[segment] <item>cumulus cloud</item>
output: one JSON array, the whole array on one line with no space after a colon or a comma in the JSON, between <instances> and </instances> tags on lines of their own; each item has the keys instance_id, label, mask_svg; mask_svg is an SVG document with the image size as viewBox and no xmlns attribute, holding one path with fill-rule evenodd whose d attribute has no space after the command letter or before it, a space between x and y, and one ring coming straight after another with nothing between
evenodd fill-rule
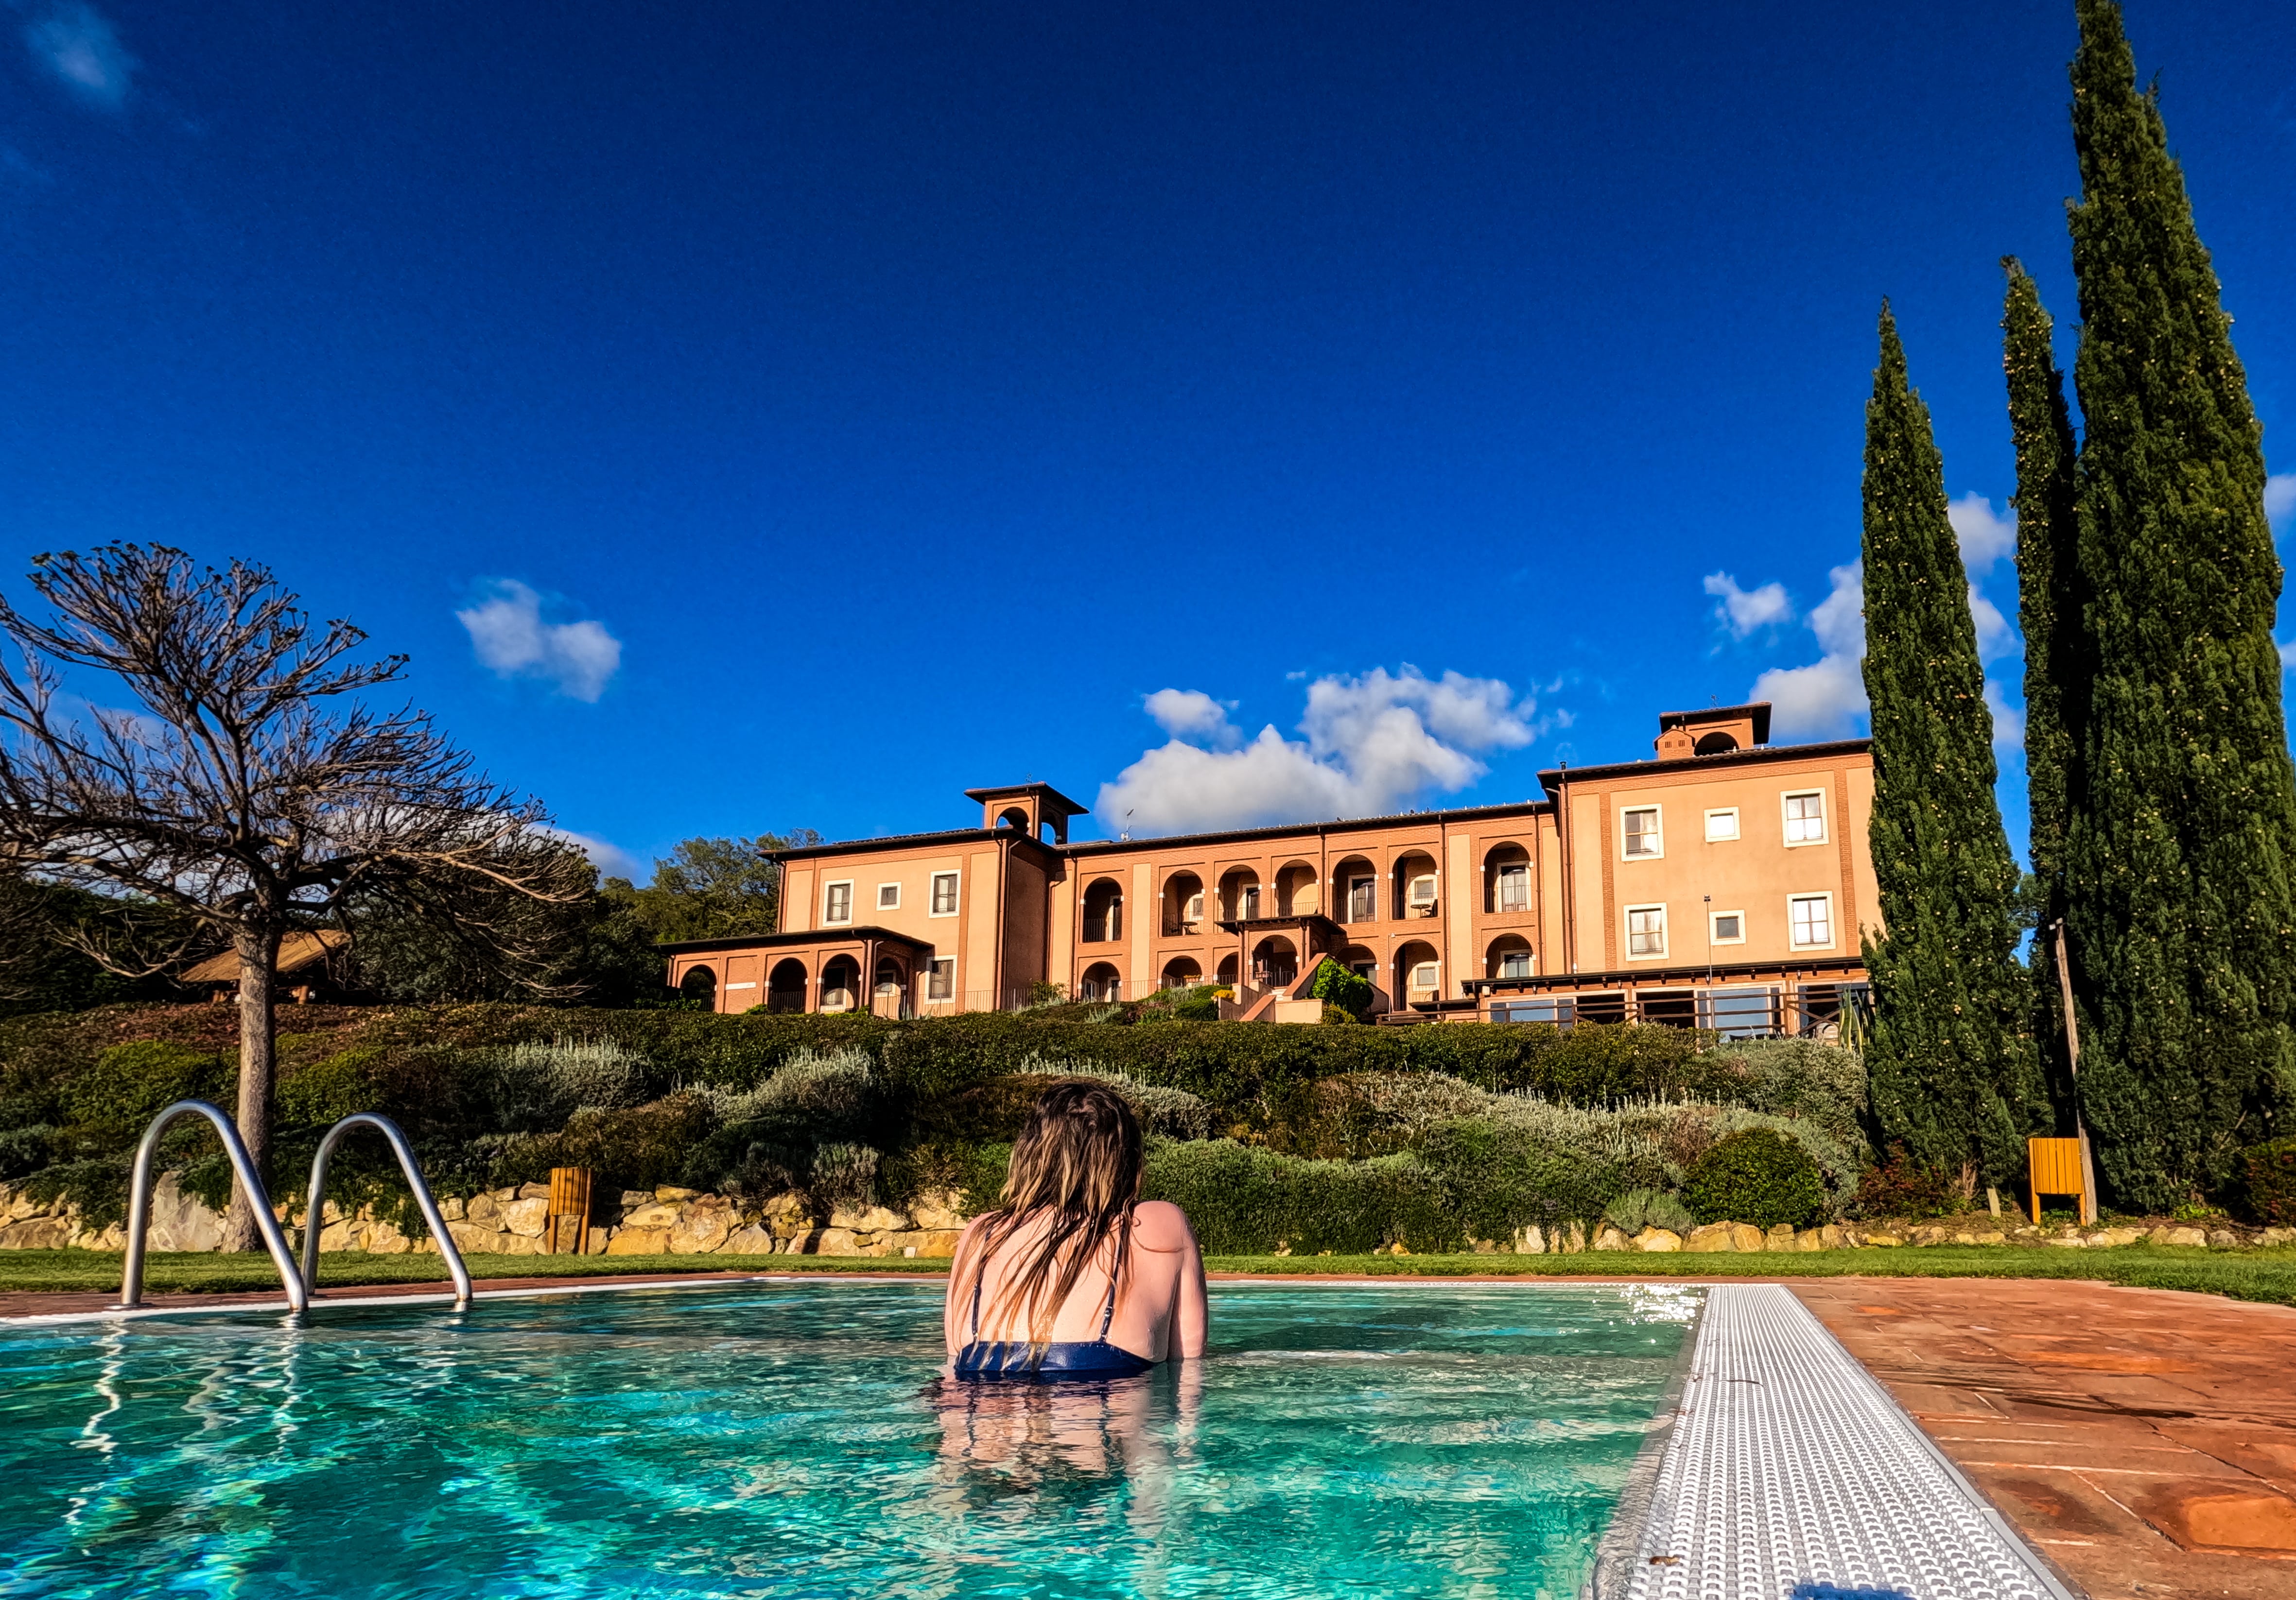
<instances>
[{"instance_id":1,"label":"cumulus cloud","mask_svg":"<svg viewBox=\"0 0 2296 1600\"><path fill-rule=\"evenodd\" d=\"M2279 643L2278 648L2284 672L2296 666L2296 640Z\"/></svg>"},{"instance_id":2,"label":"cumulus cloud","mask_svg":"<svg viewBox=\"0 0 2296 1600\"><path fill-rule=\"evenodd\" d=\"M2277 529L2290 518L2292 512L2296 512L2296 473L2268 476L2264 494L2264 504L2269 522Z\"/></svg>"},{"instance_id":3,"label":"cumulus cloud","mask_svg":"<svg viewBox=\"0 0 2296 1600\"><path fill-rule=\"evenodd\" d=\"M1977 649L1980 661L1988 661L2021 653L2021 641L1999 608L1972 584L1968 586L1968 599L1975 631Z\"/></svg>"},{"instance_id":4,"label":"cumulus cloud","mask_svg":"<svg viewBox=\"0 0 2296 1600\"><path fill-rule=\"evenodd\" d=\"M124 104L138 61L125 50L110 21L86 4L66 4L25 28L24 38L36 61L86 104L115 111Z\"/></svg>"},{"instance_id":5,"label":"cumulus cloud","mask_svg":"<svg viewBox=\"0 0 2296 1600\"><path fill-rule=\"evenodd\" d=\"M513 579L495 579L481 584L487 599L455 614L469 633L480 661L503 678L534 678L550 682L561 694L586 702L595 702L619 667L622 645L600 624L591 619L554 624L542 620L542 599L535 590Z\"/></svg>"},{"instance_id":6,"label":"cumulus cloud","mask_svg":"<svg viewBox=\"0 0 2296 1600\"><path fill-rule=\"evenodd\" d=\"M2013 509L1997 515L1988 498L1972 491L1948 504L1948 519L1956 534L1964 567L1972 575L1982 575L2002 558L2014 553L2017 525Z\"/></svg>"},{"instance_id":7,"label":"cumulus cloud","mask_svg":"<svg viewBox=\"0 0 2296 1600\"><path fill-rule=\"evenodd\" d=\"M602 876L624 878L635 882L644 876L646 869L638 859L619 846L603 838L551 826L541 831L579 848Z\"/></svg>"},{"instance_id":8,"label":"cumulus cloud","mask_svg":"<svg viewBox=\"0 0 2296 1600\"><path fill-rule=\"evenodd\" d=\"M1865 626L1862 610L1862 563L1832 568L1830 595L1810 612L1808 622L1824 653L1818 661L1803 666L1769 669L1759 675L1751 693L1753 699L1772 702L1774 728L1784 739L1839 737L1852 732L1855 721L1868 710L1860 666L1865 648Z\"/></svg>"},{"instance_id":9,"label":"cumulus cloud","mask_svg":"<svg viewBox=\"0 0 2296 1600\"><path fill-rule=\"evenodd\" d=\"M1751 591L1741 589L1731 574L1723 570L1706 576L1703 581L1704 592L1718 600L1715 614L1734 638L1744 639L1758 631L1792 620L1795 609L1782 584L1773 581Z\"/></svg>"},{"instance_id":10,"label":"cumulus cloud","mask_svg":"<svg viewBox=\"0 0 2296 1600\"><path fill-rule=\"evenodd\" d=\"M1527 745L1538 731L1535 703L1498 680L1471 678L1452 671L1432 680L1407 665L1394 675L1381 668L1361 676L1328 675L1310 683L1299 740L1286 739L1271 723L1247 740L1218 701L1196 690L1165 690L1147 698L1146 707L1172 738L1143 755L1100 790L1095 811L1105 826L1139 837L1391 812L1427 791L1456 791L1486 772L1482 753Z\"/></svg>"},{"instance_id":11,"label":"cumulus cloud","mask_svg":"<svg viewBox=\"0 0 2296 1600\"><path fill-rule=\"evenodd\" d=\"M2021 751L2025 730L2025 717L2022 709L2007 705L2000 682L1989 677L1983 682L1984 702L1992 719L1992 746L1997 752Z\"/></svg>"}]
</instances>

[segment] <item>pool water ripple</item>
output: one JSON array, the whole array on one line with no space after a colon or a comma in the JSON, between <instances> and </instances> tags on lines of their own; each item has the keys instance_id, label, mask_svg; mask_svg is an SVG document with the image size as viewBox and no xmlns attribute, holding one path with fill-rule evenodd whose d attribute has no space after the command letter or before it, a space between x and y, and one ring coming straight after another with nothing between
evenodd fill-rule
<instances>
[{"instance_id":1,"label":"pool water ripple","mask_svg":"<svg viewBox=\"0 0 2296 1600\"><path fill-rule=\"evenodd\" d=\"M483 1302L459 1317L435 1306L324 1306L299 1330L268 1318L217 1315L0 1333L0 1596L581 1596L1103 1600L1109 1596L1573 1596L1695 1317L1696 1290L1579 1286L1216 1287L1212 1359L1104 1388L986 1391L940 1386L938 1285L798 1283Z\"/></svg>"}]
</instances>

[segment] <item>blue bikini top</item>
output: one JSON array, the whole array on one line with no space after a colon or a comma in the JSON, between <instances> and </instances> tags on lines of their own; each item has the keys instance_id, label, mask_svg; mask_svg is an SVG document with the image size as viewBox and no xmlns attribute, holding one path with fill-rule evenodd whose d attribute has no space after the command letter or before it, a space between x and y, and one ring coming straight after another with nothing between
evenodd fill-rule
<instances>
[{"instance_id":1,"label":"blue bikini top","mask_svg":"<svg viewBox=\"0 0 2296 1600\"><path fill-rule=\"evenodd\" d=\"M1050 1382L1127 1378L1147 1373L1155 1363L1108 1342L1123 1257L1120 1245L1118 1265L1111 1277L1098 1337L1093 1340L1048 1343L1039 1359L1032 1361L1029 1341L982 1341L979 1338L982 1283L986 1276L985 1260L975 1280L968 1341L955 1358L954 1375L960 1379L978 1381Z\"/></svg>"}]
</instances>

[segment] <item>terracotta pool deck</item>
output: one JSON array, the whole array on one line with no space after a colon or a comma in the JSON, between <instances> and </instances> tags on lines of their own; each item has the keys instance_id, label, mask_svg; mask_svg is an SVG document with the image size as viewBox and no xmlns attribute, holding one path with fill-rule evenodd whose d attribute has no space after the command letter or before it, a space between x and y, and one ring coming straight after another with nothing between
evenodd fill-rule
<instances>
[{"instance_id":1,"label":"terracotta pool deck","mask_svg":"<svg viewBox=\"0 0 2296 1600\"><path fill-rule=\"evenodd\" d=\"M2081 1281L1847 1278L1780 1279L1892 1393L1953 1461L2074 1584L2096 1600L2290 1600L2296 1596L2296 1309ZM482 1279L481 1296L495 1291L723 1282L758 1272L585 1278ZM99 1311L117 1297L98 1293L0 1294L0 1317ZM212 1308L278 1302L276 1294L154 1294L153 1307ZM327 1289L329 1302L424 1292L426 1284ZM1390 1286L1424 1279L1361 1279ZM1521 1284L1519 1277L1469 1280Z\"/></svg>"}]
</instances>

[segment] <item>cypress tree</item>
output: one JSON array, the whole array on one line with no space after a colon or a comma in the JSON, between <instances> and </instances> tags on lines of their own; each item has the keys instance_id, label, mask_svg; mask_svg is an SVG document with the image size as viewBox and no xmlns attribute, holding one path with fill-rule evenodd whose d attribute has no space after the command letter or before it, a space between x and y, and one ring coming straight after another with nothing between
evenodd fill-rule
<instances>
[{"instance_id":1,"label":"cypress tree","mask_svg":"<svg viewBox=\"0 0 2296 1600\"><path fill-rule=\"evenodd\" d=\"M1885 304L1865 452L1863 559L1868 644L1862 672L1871 706L1874 786L1870 836L1884 932L1865 942L1877 1011L1866 1049L1872 1108L1884 1145L1903 1147L1918 1161L2005 1187L2023 1170L2025 1134L2046 1118L2011 909L2019 878L1993 792L1997 771L1965 572L1948 514L1941 465L1926 407L1910 387L1898 330Z\"/></svg>"},{"instance_id":2,"label":"cypress tree","mask_svg":"<svg viewBox=\"0 0 2296 1600\"><path fill-rule=\"evenodd\" d=\"M2054 927L2065 912L2063 843L2077 730L2081 724L2087 675L2074 545L2076 443L2053 344L2053 324L2033 281L2013 258L2004 258L2008 282L2002 327L2009 414L2015 453L2020 628L2025 641L2025 763L2029 787L2030 858L2039 889L2039 927L2030 951L2037 1053L2063 1098L2070 1097Z\"/></svg>"},{"instance_id":3,"label":"cypress tree","mask_svg":"<svg viewBox=\"0 0 2296 1600\"><path fill-rule=\"evenodd\" d=\"M2179 168L2169 154L2156 95L2136 90L2133 59L2113 0L2077 0L2081 40L2071 68L2073 129L2084 193L2069 216L2083 324L2075 375L2084 424L2075 518L2086 648L2093 662L2063 854L2081 1030L2081 1091L2107 1196L2125 1208L2158 1211L2225 1185L2237 1148L2281 1131L2296 1090L2290 1008L2296 993L2296 907L2289 878L2296 851L2296 781L2285 740L2278 654L2271 633L2282 576L2262 505L2261 442L2210 260L2196 233Z\"/></svg>"}]
</instances>

